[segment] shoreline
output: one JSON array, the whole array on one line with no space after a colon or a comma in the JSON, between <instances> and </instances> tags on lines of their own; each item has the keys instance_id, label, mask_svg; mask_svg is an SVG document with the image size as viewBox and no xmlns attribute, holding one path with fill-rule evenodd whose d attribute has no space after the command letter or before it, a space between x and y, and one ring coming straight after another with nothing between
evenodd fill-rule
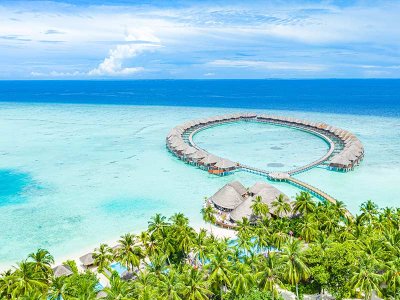
<instances>
[{"instance_id":1,"label":"shoreline","mask_svg":"<svg viewBox=\"0 0 400 300\"><path fill-rule=\"evenodd\" d=\"M74 260L76 263L79 271L84 271L84 268L82 268L79 258L84 255L88 253L93 252L95 248L99 247L100 243L104 243L111 247L112 247L118 244L119 237L114 239L105 240L98 244L80 248L80 250L57 257L54 257L55 263L51 266L53 267L57 266L68 260ZM219 238L232 238L236 237L236 232L232 230L226 229L213 225L210 227L210 223L203 222L190 227L195 229L196 233L200 231L200 229L205 229L210 235L211 233L215 236ZM18 260L10 264L6 263L0 263L0 273L8 270L13 268L18 262ZM133 232L131 233L138 234L143 231ZM210 228L212 228L211 232Z\"/></svg>"}]
</instances>

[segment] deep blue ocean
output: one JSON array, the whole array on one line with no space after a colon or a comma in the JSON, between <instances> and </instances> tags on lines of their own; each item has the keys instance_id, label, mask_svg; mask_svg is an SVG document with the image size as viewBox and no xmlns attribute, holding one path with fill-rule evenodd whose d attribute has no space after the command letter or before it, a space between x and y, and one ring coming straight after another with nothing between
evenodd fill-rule
<instances>
[{"instance_id":1,"label":"deep blue ocean","mask_svg":"<svg viewBox=\"0 0 400 300\"><path fill-rule=\"evenodd\" d=\"M149 105L249 108L308 111L347 114L355 114L389 116L400 116L400 80L381 79L356 79L346 80L332 79L330 80L144 80L96 81L0 81L0 101L9 102L73 103Z\"/></svg>"}]
</instances>

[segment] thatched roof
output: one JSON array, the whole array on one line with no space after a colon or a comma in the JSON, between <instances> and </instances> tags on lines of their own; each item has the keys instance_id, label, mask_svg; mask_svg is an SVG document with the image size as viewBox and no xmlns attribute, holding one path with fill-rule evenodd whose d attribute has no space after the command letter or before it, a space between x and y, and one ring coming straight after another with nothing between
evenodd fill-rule
<instances>
[{"instance_id":1,"label":"thatched roof","mask_svg":"<svg viewBox=\"0 0 400 300\"><path fill-rule=\"evenodd\" d=\"M256 182L253 186L249 188L249 193L254 195L258 193L263 189L265 188L269 188L271 186L268 183L264 182Z\"/></svg>"},{"instance_id":2,"label":"thatched roof","mask_svg":"<svg viewBox=\"0 0 400 300\"><path fill-rule=\"evenodd\" d=\"M289 198L284 194L270 184L268 188L264 188L258 193L253 197L249 197L233 210L230 214L231 219L236 222L241 220L245 217L249 219L250 221L254 220L253 212L251 207L255 198L260 195L263 202L268 205L271 214L275 215L274 210L271 204L281 193L284 197L285 201L289 202ZM282 212L281 216L285 215Z\"/></svg>"},{"instance_id":3,"label":"thatched roof","mask_svg":"<svg viewBox=\"0 0 400 300\"><path fill-rule=\"evenodd\" d=\"M93 253L89 253L85 255L79 258L79 259L85 267L86 266L90 266L94 264L94 262Z\"/></svg>"},{"instance_id":4,"label":"thatched roof","mask_svg":"<svg viewBox=\"0 0 400 300\"><path fill-rule=\"evenodd\" d=\"M243 200L242 196L231 186L229 185L225 185L210 198L212 202L216 205L220 207L228 210L232 210L238 206Z\"/></svg>"},{"instance_id":5,"label":"thatched roof","mask_svg":"<svg viewBox=\"0 0 400 300\"><path fill-rule=\"evenodd\" d=\"M229 160L225 159L222 159L218 161L214 166L220 169L228 169L233 168L237 165L235 163Z\"/></svg>"},{"instance_id":6,"label":"thatched roof","mask_svg":"<svg viewBox=\"0 0 400 300\"><path fill-rule=\"evenodd\" d=\"M189 155L189 157L191 157L193 159L200 159L205 158L208 154L204 151L202 150L198 150L192 154Z\"/></svg>"},{"instance_id":7,"label":"thatched roof","mask_svg":"<svg viewBox=\"0 0 400 300\"><path fill-rule=\"evenodd\" d=\"M330 160L330 165L333 165L341 167L346 167L350 165L352 163L349 160L343 157L339 154L332 158L331 162Z\"/></svg>"},{"instance_id":8,"label":"thatched roof","mask_svg":"<svg viewBox=\"0 0 400 300\"><path fill-rule=\"evenodd\" d=\"M128 271L124 271L121 275L121 279L122 279L126 281L133 279L136 276L133 273Z\"/></svg>"},{"instance_id":9,"label":"thatched roof","mask_svg":"<svg viewBox=\"0 0 400 300\"><path fill-rule=\"evenodd\" d=\"M211 154L207 154L207 156L202 159L201 162L202 163L206 165L213 164L214 164L220 161L221 160L220 158L216 156Z\"/></svg>"},{"instance_id":10,"label":"thatched roof","mask_svg":"<svg viewBox=\"0 0 400 300\"><path fill-rule=\"evenodd\" d=\"M262 198L262 202L266 203L269 207L275 199L280 195L284 195L285 199L289 199L288 197L279 190L276 188L270 185L269 186L269 187L264 188L255 195L254 197L260 196Z\"/></svg>"},{"instance_id":11,"label":"thatched roof","mask_svg":"<svg viewBox=\"0 0 400 300\"><path fill-rule=\"evenodd\" d=\"M358 156L358 155L350 150L346 150L341 153L341 157L342 157L351 161L353 161L357 160Z\"/></svg>"},{"instance_id":12,"label":"thatched roof","mask_svg":"<svg viewBox=\"0 0 400 300\"><path fill-rule=\"evenodd\" d=\"M243 184L238 181L233 181L229 183L228 184L228 185L233 187L239 194L243 196L243 195L247 194L247 190L243 185Z\"/></svg>"},{"instance_id":13,"label":"thatched roof","mask_svg":"<svg viewBox=\"0 0 400 300\"><path fill-rule=\"evenodd\" d=\"M181 140L183 139L179 137L175 137L170 140L170 145L173 147L179 146L180 145L185 144L183 140Z\"/></svg>"},{"instance_id":14,"label":"thatched roof","mask_svg":"<svg viewBox=\"0 0 400 300\"><path fill-rule=\"evenodd\" d=\"M183 153L183 154L187 156L191 154L193 154L198 151L196 148L189 146L181 152Z\"/></svg>"},{"instance_id":15,"label":"thatched roof","mask_svg":"<svg viewBox=\"0 0 400 300\"><path fill-rule=\"evenodd\" d=\"M190 146L185 143L182 143L178 145L173 147L174 149L178 151L183 151L185 150Z\"/></svg>"},{"instance_id":16,"label":"thatched roof","mask_svg":"<svg viewBox=\"0 0 400 300\"><path fill-rule=\"evenodd\" d=\"M253 221L253 212L251 207L253 203L253 199L254 198L250 197L244 201L233 210L230 214L230 218L235 222L242 221L242 219L246 217L249 221Z\"/></svg>"},{"instance_id":17,"label":"thatched roof","mask_svg":"<svg viewBox=\"0 0 400 300\"><path fill-rule=\"evenodd\" d=\"M73 273L69 267L70 266L63 265L59 265L54 268L53 267L53 272L55 277L68 276L72 275Z\"/></svg>"}]
</instances>

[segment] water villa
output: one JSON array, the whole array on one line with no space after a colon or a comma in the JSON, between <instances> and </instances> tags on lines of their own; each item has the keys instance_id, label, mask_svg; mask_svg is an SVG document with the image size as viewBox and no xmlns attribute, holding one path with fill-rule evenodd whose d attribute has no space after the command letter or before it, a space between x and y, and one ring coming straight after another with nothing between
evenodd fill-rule
<instances>
[{"instance_id":1,"label":"water villa","mask_svg":"<svg viewBox=\"0 0 400 300\"><path fill-rule=\"evenodd\" d=\"M337 200L323 191L292 176L309 170L317 166L325 165L328 170L347 172L353 170L362 160L364 156L364 149L360 140L352 133L346 130L320 122L312 122L300 119L262 114L258 115L253 113L236 113L195 120L184 123L173 128L166 137L166 147L171 153L186 163L196 166L212 174L221 176L228 175L238 170L246 171L267 177L269 180L286 182L299 188L322 200L335 204ZM246 165L216 156L199 147L193 140L193 136L203 130L215 126L226 124L234 122L254 122L270 124L291 128L309 133L325 141L328 146L328 150L323 156L316 160L307 164L285 172L272 172ZM214 205L222 211L232 211L234 207L238 204L238 195L233 195L234 193L231 188L227 187L219 191L221 195L230 195L229 200L223 203L215 201ZM244 207L249 204L243 204L242 211L246 211L248 216L249 209ZM256 191L253 196L258 193Z\"/></svg>"},{"instance_id":2,"label":"water villa","mask_svg":"<svg viewBox=\"0 0 400 300\"><path fill-rule=\"evenodd\" d=\"M172 129L167 136L166 141L167 148L176 156L180 159L188 163L199 167L207 171L211 174L220 175L226 175L238 169L252 170L253 172L261 171L268 175L270 172L263 170L258 170L227 159L216 156L197 146L193 140L193 136L200 131L210 127L232 122L247 121L265 123L288 127L307 132L316 136L326 141L329 146L328 152L321 158L307 165L285 172L289 175L293 175L310 169L318 165L325 164L331 170L347 172L352 170L360 163L364 156L364 149L362 144L358 138L350 132L321 122L312 122L304 120L263 114L259 115L252 113L238 113L212 117L205 119L200 119L187 122Z\"/></svg>"},{"instance_id":3,"label":"water villa","mask_svg":"<svg viewBox=\"0 0 400 300\"><path fill-rule=\"evenodd\" d=\"M212 196L208 198L205 205L212 206L215 208L216 212L215 216L217 225L229 228L234 228L237 222L242 221L245 217L251 222L255 222L257 218L253 212L252 206L256 198L260 197L262 202L268 206L269 210L268 216L272 218L283 217L290 217L290 214L283 212L277 212L275 208L272 204L281 194L284 202L290 203L289 197L273 186L265 182L258 182L248 189L246 189L238 180L225 185Z\"/></svg>"}]
</instances>

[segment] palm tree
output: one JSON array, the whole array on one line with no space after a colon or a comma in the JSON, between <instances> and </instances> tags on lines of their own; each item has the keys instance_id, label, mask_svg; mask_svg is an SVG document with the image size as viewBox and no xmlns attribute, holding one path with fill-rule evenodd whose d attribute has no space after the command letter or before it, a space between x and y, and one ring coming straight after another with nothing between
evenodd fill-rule
<instances>
[{"instance_id":1,"label":"palm tree","mask_svg":"<svg viewBox=\"0 0 400 300\"><path fill-rule=\"evenodd\" d=\"M164 229L167 225L166 221L166 218L160 214L157 214L153 217L152 217L148 223L148 230L152 235L154 234L158 236L161 236Z\"/></svg>"},{"instance_id":2,"label":"palm tree","mask_svg":"<svg viewBox=\"0 0 400 300\"><path fill-rule=\"evenodd\" d=\"M150 300L157 299L156 294L155 288L156 282L156 278L153 273L149 273L148 271L144 271L139 273L137 278L134 282L133 287L134 287L132 296L134 299L143 300Z\"/></svg>"},{"instance_id":3,"label":"palm tree","mask_svg":"<svg viewBox=\"0 0 400 300\"><path fill-rule=\"evenodd\" d=\"M209 223L210 225L210 230L212 234L212 224L215 224L216 221L215 212L214 208L210 205L206 205L208 206L202 208L201 211L202 216L204 221Z\"/></svg>"},{"instance_id":4,"label":"palm tree","mask_svg":"<svg viewBox=\"0 0 400 300\"><path fill-rule=\"evenodd\" d=\"M364 257L361 261L360 266L353 273L353 275L350 281L350 286L356 291L358 291L364 294L364 299L368 300L371 299L374 290L378 295L378 296L382 295L380 288L380 285L382 281L382 275L377 273L374 266L372 261L368 257Z\"/></svg>"},{"instance_id":5,"label":"palm tree","mask_svg":"<svg viewBox=\"0 0 400 300\"><path fill-rule=\"evenodd\" d=\"M309 242L313 240L317 235L318 231L317 224L314 219L315 218L308 217L304 217L304 218L300 224L299 222L299 230L302 238L307 242Z\"/></svg>"},{"instance_id":6,"label":"palm tree","mask_svg":"<svg viewBox=\"0 0 400 300\"><path fill-rule=\"evenodd\" d=\"M260 224L259 223L255 230L255 239L254 241L258 251L262 251L266 249L269 251L270 245L271 247L272 241L271 231L270 227L265 227Z\"/></svg>"},{"instance_id":7,"label":"palm tree","mask_svg":"<svg viewBox=\"0 0 400 300\"><path fill-rule=\"evenodd\" d=\"M152 235L146 234L141 234L140 237L140 239L144 245L145 251L148 256L150 256L154 255L158 253L160 249L159 248L159 240L153 233Z\"/></svg>"},{"instance_id":8,"label":"palm tree","mask_svg":"<svg viewBox=\"0 0 400 300\"><path fill-rule=\"evenodd\" d=\"M39 272L34 272L32 267L32 263L26 261L22 261L24 262L19 263L15 271L11 276L12 276L13 283L11 288L11 292L12 296L18 298L18 297L29 293L33 291L44 291L47 287L47 279L42 276Z\"/></svg>"},{"instance_id":9,"label":"palm tree","mask_svg":"<svg viewBox=\"0 0 400 300\"><path fill-rule=\"evenodd\" d=\"M166 263L167 259L166 255L156 254L150 257L149 258L150 262L151 263L147 264L147 268L150 272L150 273L154 274L158 276L165 271L167 266Z\"/></svg>"},{"instance_id":10,"label":"palm tree","mask_svg":"<svg viewBox=\"0 0 400 300\"><path fill-rule=\"evenodd\" d=\"M130 287L127 282L122 280L116 272L113 272L113 273L110 278L110 287L106 287L102 290L107 294L106 300L127 300L132 299L131 291Z\"/></svg>"},{"instance_id":11,"label":"palm tree","mask_svg":"<svg viewBox=\"0 0 400 300\"><path fill-rule=\"evenodd\" d=\"M337 200L333 207L340 218L341 217L346 217L346 216L348 213L345 203L343 201Z\"/></svg>"},{"instance_id":12,"label":"palm tree","mask_svg":"<svg viewBox=\"0 0 400 300\"><path fill-rule=\"evenodd\" d=\"M12 289L13 289L14 279L12 270L7 270L0 275L0 299L11 299Z\"/></svg>"},{"instance_id":13,"label":"palm tree","mask_svg":"<svg viewBox=\"0 0 400 300\"><path fill-rule=\"evenodd\" d=\"M176 213L170 217L170 221L171 221L173 226L182 227L188 226L189 222L188 218L182 213Z\"/></svg>"},{"instance_id":14,"label":"palm tree","mask_svg":"<svg viewBox=\"0 0 400 300\"><path fill-rule=\"evenodd\" d=\"M68 293L71 295L66 299L83 300L96 300L97 298L98 289L95 287L98 283L98 279L96 278L95 274L87 270L86 272L77 276L73 275L73 276L67 279L70 286L70 280L73 280L69 289L68 287Z\"/></svg>"},{"instance_id":15,"label":"palm tree","mask_svg":"<svg viewBox=\"0 0 400 300\"><path fill-rule=\"evenodd\" d=\"M264 291L270 291L273 299L278 296L277 284L278 286L282 283L280 280L279 275L281 271L282 267L278 258L275 252L269 252L268 255L263 257L263 259L260 259L257 268L256 278L258 279L260 289Z\"/></svg>"},{"instance_id":16,"label":"palm tree","mask_svg":"<svg viewBox=\"0 0 400 300\"><path fill-rule=\"evenodd\" d=\"M370 224L375 220L378 213L378 206L370 200L368 200L368 201L362 204L360 209L362 213L359 217L361 221L366 222L364 223Z\"/></svg>"},{"instance_id":17,"label":"palm tree","mask_svg":"<svg viewBox=\"0 0 400 300\"><path fill-rule=\"evenodd\" d=\"M249 220L247 217L243 217L243 219L242 220L237 222L237 226L236 228L238 232L238 236L241 238L245 239L250 237L253 230L253 229Z\"/></svg>"},{"instance_id":18,"label":"palm tree","mask_svg":"<svg viewBox=\"0 0 400 300\"><path fill-rule=\"evenodd\" d=\"M229 287L231 284L231 262L232 261L228 260L227 253L215 250L214 255L211 256L210 261L206 267L209 271L209 275L208 279L213 287L214 291L219 292L221 300L224 287Z\"/></svg>"},{"instance_id":19,"label":"palm tree","mask_svg":"<svg viewBox=\"0 0 400 300\"><path fill-rule=\"evenodd\" d=\"M196 234L193 228L188 225L188 219L184 217L182 218L183 214L177 214L175 219L171 219L173 222L171 229L172 236L176 245L178 249L174 249L180 251L182 256L186 256L189 252L193 245Z\"/></svg>"},{"instance_id":20,"label":"palm tree","mask_svg":"<svg viewBox=\"0 0 400 300\"><path fill-rule=\"evenodd\" d=\"M198 270L190 266L185 268L183 275L183 280L185 288L184 289L184 298L190 300L208 300L212 293L209 289L209 282L205 278L204 272Z\"/></svg>"},{"instance_id":21,"label":"palm tree","mask_svg":"<svg viewBox=\"0 0 400 300\"><path fill-rule=\"evenodd\" d=\"M274 209L274 214L280 217L283 215L289 214L291 211L291 207L290 203L286 200L283 194L280 194L271 204Z\"/></svg>"},{"instance_id":22,"label":"palm tree","mask_svg":"<svg viewBox=\"0 0 400 300\"><path fill-rule=\"evenodd\" d=\"M178 274L176 270L172 269L171 268L167 274L161 274L160 279L158 282L158 289L162 298L162 299L175 300L179 300L184 299L183 296L184 291L185 287Z\"/></svg>"},{"instance_id":23,"label":"palm tree","mask_svg":"<svg viewBox=\"0 0 400 300\"><path fill-rule=\"evenodd\" d=\"M68 295L68 285L66 281L66 277L64 276L60 276L62 277L54 278L52 281L49 292L49 299L52 300L58 300L67 299Z\"/></svg>"},{"instance_id":24,"label":"palm tree","mask_svg":"<svg viewBox=\"0 0 400 300\"><path fill-rule=\"evenodd\" d=\"M285 219L278 218L271 222L272 232L271 239L272 243L276 248L280 249L284 243L285 243L289 236L288 233L289 233L289 229L287 221L285 221Z\"/></svg>"},{"instance_id":25,"label":"palm tree","mask_svg":"<svg viewBox=\"0 0 400 300\"><path fill-rule=\"evenodd\" d=\"M207 236L207 232L206 230L202 228L196 236L193 242L193 249L195 258L201 260L199 261L204 262L207 255L211 250L211 246L208 242L209 240Z\"/></svg>"},{"instance_id":26,"label":"palm tree","mask_svg":"<svg viewBox=\"0 0 400 300\"><path fill-rule=\"evenodd\" d=\"M314 211L316 207L315 203L312 199L311 195L307 192L301 191L300 194L296 195L296 200L294 206L294 212L299 213L305 215Z\"/></svg>"},{"instance_id":27,"label":"palm tree","mask_svg":"<svg viewBox=\"0 0 400 300\"><path fill-rule=\"evenodd\" d=\"M102 244L99 246L100 247L95 249L93 254L94 264L98 267L98 271L104 274L109 279L109 275L104 271L106 270L110 272L111 274L110 263L112 262L113 258L113 253L112 248L111 248L106 244Z\"/></svg>"},{"instance_id":28,"label":"palm tree","mask_svg":"<svg viewBox=\"0 0 400 300\"><path fill-rule=\"evenodd\" d=\"M393 260L388 262L386 266L386 270L383 276L384 280L391 291L396 292L394 291L399 291L400 287L400 258L398 257L397 257Z\"/></svg>"},{"instance_id":29,"label":"palm tree","mask_svg":"<svg viewBox=\"0 0 400 300\"><path fill-rule=\"evenodd\" d=\"M296 294L298 300L299 298L298 285L300 281L308 279L310 275L310 271L305 262L303 251L303 243L299 240L291 237L287 243L283 247L280 253L280 257L285 269L284 274L285 279L291 284L296 286Z\"/></svg>"},{"instance_id":30,"label":"palm tree","mask_svg":"<svg viewBox=\"0 0 400 300\"><path fill-rule=\"evenodd\" d=\"M260 196L256 196L252 201L251 210L252 208L253 214L257 217L255 218L259 218L262 216L266 216L269 212L269 208L267 204L263 202L262 201L262 197Z\"/></svg>"},{"instance_id":31,"label":"palm tree","mask_svg":"<svg viewBox=\"0 0 400 300\"><path fill-rule=\"evenodd\" d=\"M123 235L119 241L119 246L116 251L116 255L115 256L117 260L127 267L128 271L132 271L134 267L138 268L141 261L145 256L141 247L136 245L135 236L130 233Z\"/></svg>"},{"instance_id":32,"label":"palm tree","mask_svg":"<svg viewBox=\"0 0 400 300\"><path fill-rule=\"evenodd\" d=\"M234 267L234 270L232 276L232 285L231 285L233 293L237 296L242 295L249 291L254 287L255 283L255 278L253 273L252 270L249 265L239 262L237 262Z\"/></svg>"},{"instance_id":33,"label":"palm tree","mask_svg":"<svg viewBox=\"0 0 400 300\"><path fill-rule=\"evenodd\" d=\"M49 277L52 273L51 265L54 264L54 259L53 257L47 250L43 249L39 249L35 252L37 253L32 253L28 255L28 261L32 261L33 265L33 271L36 272L41 272L46 276L44 277Z\"/></svg>"}]
</instances>

